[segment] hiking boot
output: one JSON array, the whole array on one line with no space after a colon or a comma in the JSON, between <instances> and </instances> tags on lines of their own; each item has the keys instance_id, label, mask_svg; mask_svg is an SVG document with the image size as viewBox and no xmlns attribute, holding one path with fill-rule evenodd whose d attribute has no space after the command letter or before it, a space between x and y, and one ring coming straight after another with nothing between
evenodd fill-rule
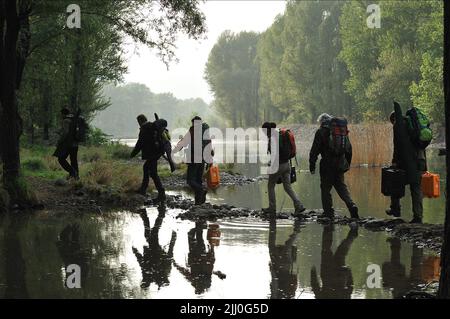
<instances>
[{"instance_id":1,"label":"hiking boot","mask_svg":"<svg viewBox=\"0 0 450 319\"><path fill-rule=\"evenodd\" d=\"M334 219L335 215L334 217L334 210L332 211L324 211L322 215L318 217L323 218L327 218Z\"/></svg>"},{"instance_id":2,"label":"hiking boot","mask_svg":"<svg viewBox=\"0 0 450 319\"><path fill-rule=\"evenodd\" d=\"M201 194L201 195L200 199L202 205L203 204L206 202L206 197L208 192L205 188Z\"/></svg>"},{"instance_id":3,"label":"hiking boot","mask_svg":"<svg viewBox=\"0 0 450 319\"><path fill-rule=\"evenodd\" d=\"M134 192L138 193L137 194L144 196L146 196L147 192L147 190L142 188L140 188Z\"/></svg>"},{"instance_id":4,"label":"hiking boot","mask_svg":"<svg viewBox=\"0 0 450 319\"><path fill-rule=\"evenodd\" d=\"M303 217L303 214L302 214L306 209L301 203L300 205L296 207L294 212L292 214L293 217Z\"/></svg>"},{"instance_id":5,"label":"hiking boot","mask_svg":"<svg viewBox=\"0 0 450 319\"><path fill-rule=\"evenodd\" d=\"M422 224L423 222L422 223L422 218L414 217L410 222L410 224Z\"/></svg>"},{"instance_id":6,"label":"hiking boot","mask_svg":"<svg viewBox=\"0 0 450 319\"><path fill-rule=\"evenodd\" d=\"M386 214L390 216L396 217L400 217L401 215L400 211L398 210L396 210L391 208L387 210L386 209Z\"/></svg>"},{"instance_id":7,"label":"hiking boot","mask_svg":"<svg viewBox=\"0 0 450 319\"><path fill-rule=\"evenodd\" d=\"M196 191L195 192L195 205L201 205L205 203L206 201L206 197L207 191L205 190L198 190Z\"/></svg>"},{"instance_id":8,"label":"hiking boot","mask_svg":"<svg viewBox=\"0 0 450 319\"><path fill-rule=\"evenodd\" d=\"M359 219L358 208L356 205L353 205L353 206L349 208L350 216L353 219Z\"/></svg>"},{"instance_id":9,"label":"hiking boot","mask_svg":"<svg viewBox=\"0 0 450 319\"><path fill-rule=\"evenodd\" d=\"M153 199L152 198L152 203L155 204L162 203L166 201L166 195L164 191L160 192L159 192L157 197Z\"/></svg>"}]
</instances>

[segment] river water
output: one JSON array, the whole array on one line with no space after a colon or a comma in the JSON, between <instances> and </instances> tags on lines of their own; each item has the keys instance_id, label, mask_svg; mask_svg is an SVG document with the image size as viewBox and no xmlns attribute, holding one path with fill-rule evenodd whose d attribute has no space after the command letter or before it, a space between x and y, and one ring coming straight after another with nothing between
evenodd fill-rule
<instances>
[{"instance_id":1,"label":"river water","mask_svg":"<svg viewBox=\"0 0 450 319\"><path fill-rule=\"evenodd\" d=\"M181 211L161 208L147 208L146 213L118 212L101 214L61 215L45 211L26 216L0 215L0 297L17 298L245 298L395 298L410 290L438 279L439 271L439 258L431 251L391 238L384 232L371 232L362 228L356 230L346 226L325 226L313 223L295 224L290 219L266 222L251 219L227 220L204 224L175 219ZM359 207L361 215L385 218L384 211L390 202L380 194L380 168L353 168L346 176L352 194ZM208 201L252 208L267 206L266 180L253 184L222 188L208 195ZM306 170L306 163L302 160L295 189L308 209L320 209L319 177L310 175ZM424 220L430 223L443 223L444 201L442 196L438 199L424 199ZM72 278L67 269L72 264L78 265L81 271L80 288L68 288L66 284ZM444 160L431 153L429 161L430 171L441 173L442 187ZM279 185L277 189L278 207L286 212L292 209L292 204ZM250 177L259 176L259 165L236 165L236 170ZM411 218L409 195L402 200L405 220ZM335 207L343 214L347 214L341 202L334 193ZM374 268L380 281L367 281Z\"/></svg>"}]
</instances>

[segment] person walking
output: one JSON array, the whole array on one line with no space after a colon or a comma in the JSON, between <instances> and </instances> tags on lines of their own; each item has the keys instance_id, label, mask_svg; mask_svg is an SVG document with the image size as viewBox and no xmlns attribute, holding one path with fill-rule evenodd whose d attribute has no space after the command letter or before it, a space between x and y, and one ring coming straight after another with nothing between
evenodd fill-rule
<instances>
[{"instance_id":1,"label":"person walking","mask_svg":"<svg viewBox=\"0 0 450 319\"><path fill-rule=\"evenodd\" d=\"M76 138L76 121L75 117L68 108L64 108L61 110L62 120L62 125L56 149L53 156L57 157L59 163L64 170L69 173L68 178L79 179L78 156L78 142ZM68 156L70 159L70 165L67 160Z\"/></svg>"},{"instance_id":2,"label":"person walking","mask_svg":"<svg viewBox=\"0 0 450 319\"><path fill-rule=\"evenodd\" d=\"M334 211L331 190L334 187L339 196L345 203L350 213L351 218L359 219L358 208L351 198L350 193L344 179L344 175L350 168L352 157L352 147L348 137L347 122L343 119L336 119L325 113L319 116L318 121L320 125L319 129L316 131L313 144L310 151L309 160L311 174L315 174L318 156L321 155L320 167L321 197L325 217L334 218ZM342 150L336 150L342 146Z\"/></svg>"},{"instance_id":3,"label":"person walking","mask_svg":"<svg viewBox=\"0 0 450 319\"><path fill-rule=\"evenodd\" d=\"M284 133L276 128L276 123L270 122L265 122L262 126L263 130L269 139L268 149L268 153L270 153L272 158L278 159L279 164L276 172L269 174L268 187L269 207L262 210L264 213L273 214L276 212L276 201L275 186L280 179L285 191L292 200L294 205L295 210L293 214L294 217L298 216L305 211L305 208L292 188L291 181L291 172L290 153L283 150L287 147L287 143L290 143L283 134L287 134L286 130ZM271 138L272 134L279 136L279 141L278 146L273 151L271 144ZM277 152L274 155L273 152Z\"/></svg>"},{"instance_id":4,"label":"person walking","mask_svg":"<svg viewBox=\"0 0 450 319\"><path fill-rule=\"evenodd\" d=\"M195 205L201 205L206 202L207 189L203 186L203 176L206 164L212 164L212 158L214 154L212 147L211 139L209 135L209 125L203 121L199 116L195 116L191 121L192 125L184 137L179 142L174 149L172 153L176 153L187 147L188 149L187 168L187 183L193 190L195 194Z\"/></svg>"},{"instance_id":5,"label":"person walking","mask_svg":"<svg viewBox=\"0 0 450 319\"><path fill-rule=\"evenodd\" d=\"M151 177L158 192L158 196L152 201L155 203L163 202L166 198L165 190L158 174L158 161L163 154L163 150L160 144L158 136L158 129L154 123L147 120L146 116L141 114L137 117L137 121L140 127L140 131L138 140L130 156L132 158L136 156L140 151L142 154L142 160L146 160L143 166L143 178L141 186L137 192L145 196L149 183L150 177Z\"/></svg>"},{"instance_id":6,"label":"person walking","mask_svg":"<svg viewBox=\"0 0 450 319\"><path fill-rule=\"evenodd\" d=\"M395 103L395 111L390 114L390 121L393 126L393 143L394 147L392 163L392 167L405 170L407 182L410 186L411 197L412 201L413 218L409 223L422 223L423 213L423 195L421 187L421 177L427 170L426 151L412 143L407 128L407 119L402 115L400 105ZM390 207L386 212L388 216L401 217L401 211L400 198L396 197L391 197L391 203Z\"/></svg>"}]
</instances>

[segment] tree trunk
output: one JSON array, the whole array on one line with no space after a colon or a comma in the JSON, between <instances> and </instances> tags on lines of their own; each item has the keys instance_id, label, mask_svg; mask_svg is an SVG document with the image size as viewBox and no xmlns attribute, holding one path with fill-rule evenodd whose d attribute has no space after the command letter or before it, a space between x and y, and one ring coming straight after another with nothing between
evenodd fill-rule
<instances>
[{"instance_id":1,"label":"tree trunk","mask_svg":"<svg viewBox=\"0 0 450 319\"><path fill-rule=\"evenodd\" d=\"M444 234L444 239L441 254L441 272L439 289L438 293L438 297L444 299L450 299L450 193L449 195L450 187L450 107L450 28L450 4L448 1L444 1L444 66L443 70L444 76L445 117L446 128L445 130L446 142L446 169L447 173L446 186L446 212Z\"/></svg>"},{"instance_id":2,"label":"tree trunk","mask_svg":"<svg viewBox=\"0 0 450 319\"><path fill-rule=\"evenodd\" d=\"M17 55L16 50L19 33L19 21L17 11L17 5L16 1L1 0L0 5L0 26L1 24L0 33L0 102L1 106L0 123L2 152L3 170L3 180L6 187L19 176L19 169L20 165L18 144L20 131L16 93L17 73Z\"/></svg>"},{"instance_id":3,"label":"tree trunk","mask_svg":"<svg viewBox=\"0 0 450 319\"><path fill-rule=\"evenodd\" d=\"M19 140L22 130L22 122L18 112L17 90L19 88L25 63L26 52L29 46L29 29L28 17L29 1L25 0L0 0L0 108L0 142L2 151L3 171L3 184L10 194L13 201L19 200L18 195L17 184L20 172ZM24 33L20 33L23 28Z\"/></svg>"}]
</instances>

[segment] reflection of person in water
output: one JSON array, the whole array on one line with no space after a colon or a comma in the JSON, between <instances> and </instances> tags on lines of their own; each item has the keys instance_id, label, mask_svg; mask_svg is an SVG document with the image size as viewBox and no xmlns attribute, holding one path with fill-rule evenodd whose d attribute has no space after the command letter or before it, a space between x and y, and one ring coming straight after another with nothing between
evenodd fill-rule
<instances>
[{"instance_id":1,"label":"reflection of person in water","mask_svg":"<svg viewBox=\"0 0 450 319\"><path fill-rule=\"evenodd\" d=\"M219 271L214 271L215 256L214 249L214 245L210 244L207 251L203 236L203 231L206 227L206 223L202 222L196 222L195 227L188 232L188 241L189 249L187 265L190 269L181 266L174 262L175 266L195 288L195 294L201 294L211 287L213 273L219 277L224 280L225 276Z\"/></svg>"},{"instance_id":2,"label":"reflection of person in water","mask_svg":"<svg viewBox=\"0 0 450 319\"><path fill-rule=\"evenodd\" d=\"M276 219L271 217L269 227L270 227L269 238L270 271L272 276L271 287L271 299L283 299L294 298L297 287L297 276L293 269L296 261L297 249L294 245L300 230L300 223L296 220L292 233L283 245L276 245Z\"/></svg>"},{"instance_id":3,"label":"reflection of person in water","mask_svg":"<svg viewBox=\"0 0 450 319\"><path fill-rule=\"evenodd\" d=\"M143 247L143 254L140 254L138 250L133 247L133 252L137 259L142 271L142 288L148 288L152 282L157 284L159 288L169 284L169 277L171 269L171 264L173 255L173 251L176 240L176 233L172 231L172 235L167 253L159 243L159 232L165 216L165 206L159 206L158 209L159 213L155 221L154 227L150 229L150 222L146 213L141 213L141 217L143 221L145 230L145 237L149 246Z\"/></svg>"},{"instance_id":4,"label":"reflection of person in water","mask_svg":"<svg viewBox=\"0 0 450 319\"><path fill-rule=\"evenodd\" d=\"M341 243L333 254L332 249L334 225L325 225L323 230L321 258L321 269L320 274L322 282L322 288L320 285L315 266L311 270L311 286L317 300L318 299L350 299L353 291L353 278L351 270L345 263L346 257L354 240L358 236L358 232L357 228L351 228L346 238Z\"/></svg>"},{"instance_id":5,"label":"reflection of person in water","mask_svg":"<svg viewBox=\"0 0 450 319\"><path fill-rule=\"evenodd\" d=\"M25 261L22 254L21 242L18 235L24 224L27 217L25 216L11 216L11 222L8 226L4 240L4 259L6 264L5 267L6 287L4 295L5 299L19 299L29 298L26 282L26 268Z\"/></svg>"},{"instance_id":6,"label":"reflection of person in water","mask_svg":"<svg viewBox=\"0 0 450 319\"><path fill-rule=\"evenodd\" d=\"M401 242L399 238L391 238L387 240L390 242L391 258L389 262L385 262L382 267L383 285L386 287L392 288L393 298L401 298L409 291L415 288L421 281L423 253L423 249L413 245L411 260L411 269L409 278L406 275L406 271L405 267L400 260Z\"/></svg>"},{"instance_id":7,"label":"reflection of person in water","mask_svg":"<svg viewBox=\"0 0 450 319\"><path fill-rule=\"evenodd\" d=\"M65 270L70 265L74 264L80 266L81 278L81 287L84 288L89 270L89 261L90 257L88 249L82 249L80 242L80 228L79 224L75 223L67 225L61 232L57 244L58 250L64 265Z\"/></svg>"}]
</instances>

